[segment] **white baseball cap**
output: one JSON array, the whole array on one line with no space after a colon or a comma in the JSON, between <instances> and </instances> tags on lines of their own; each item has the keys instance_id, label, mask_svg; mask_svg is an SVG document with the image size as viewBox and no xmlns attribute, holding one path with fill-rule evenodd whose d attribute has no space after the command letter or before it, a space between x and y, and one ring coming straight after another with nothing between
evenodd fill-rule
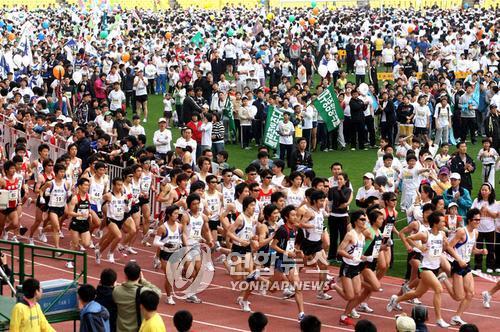
<instances>
[{"instance_id":1,"label":"white baseball cap","mask_svg":"<svg viewBox=\"0 0 500 332\"><path fill-rule=\"evenodd\" d=\"M454 174L453 172L450 176L450 180L451 179L461 180L461 177L459 173L454 172Z\"/></svg>"}]
</instances>

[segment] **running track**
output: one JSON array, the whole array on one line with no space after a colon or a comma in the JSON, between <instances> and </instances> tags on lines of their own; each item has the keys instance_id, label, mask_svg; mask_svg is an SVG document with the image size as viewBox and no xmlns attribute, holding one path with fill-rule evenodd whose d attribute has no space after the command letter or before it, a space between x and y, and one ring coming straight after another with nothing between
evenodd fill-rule
<instances>
[{"instance_id":1,"label":"running track","mask_svg":"<svg viewBox=\"0 0 500 332\"><path fill-rule=\"evenodd\" d=\"M192 304L177 300L176 306L170 306L164 303L165 295L161 300L159 310L164 319L168 331L175 331L172 321L172 316L177 310L186 309L192 313L195 321L193 331L248 331L247 321L249 314L242 312L236 302L237 292L231 289L230 279L224 268L220 264L216 269L214 278L210 286L198 296L203 300L203 304ZM255 293L250 297L251 310L265 312L269 319L269 331L298 331L297 308L293 299L283 300L279 291L271 295L262 295ZM88 282L97 286L101 269L107 267L114 268L118 274L118 282L124 281L123 265L130 259L135 259L142 268L144 277L158 286L163 290L164 276L160 271L152 269L153 248L143 247L137 242L138 254L123 259L120 254L115 254L116 264L111 264L103 259L100 266L95 264L93 250L89 250L88 269ZM329 291L334 299L328 301L316 300L316 291L305 291L304 296L306 314L315 314L323 323L323 331L353 331L352 327L340 326L338 322L346 302L333 291ZM496 331L500 323L500 299L497 294L491 303L492 309L482 308L481 292L491 287L493 283L475 277L476 294L469 308L462 317L465 321L477 324L481 331ZM382 281L383 291L372 295L368 303L375 310L372 314L361 313L361 317L373 321L377 326L379 331L394 331L394 316L399 312L387 313L385 307L390 296L398 292L402 283L401 278L385 277ZM36 276L41 280L72 277L72 272L64 266L64 262L50 262L42 260L36 262ZM447 293L442 295L443 317L448 323L458 305ZM434 324L435 320L432 303L432 292L428 292L421 300L429 309L428 327L432 331L444 330ZM34 219L34 203L29 208L25 207L21 223L29 227ZM72 327L72 323L61 323L54 326L57 331L69 331ZM65 238L61 240L61 247L69 248L69 237L68 230L64 229ZM315 280L317 275L301 273L301 278L308 280ZM404 311L409 314L412 304L402 303ZM331 267L331 274L338 276L338 268ZM452 326L449 330L459 330ZM36 241L37 246L44 244ZM26 243L28 239L20 238ZM49 246L53 239L49 239Z\"/></svg>"}]
</instances>

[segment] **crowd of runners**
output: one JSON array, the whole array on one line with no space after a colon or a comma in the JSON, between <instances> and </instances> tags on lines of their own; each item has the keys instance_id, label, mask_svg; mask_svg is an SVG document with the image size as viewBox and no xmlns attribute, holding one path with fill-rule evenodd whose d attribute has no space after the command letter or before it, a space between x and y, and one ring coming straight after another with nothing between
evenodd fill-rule
<instances>
[{"instance_id":1,"label":"crowd of runners","mask_svg":"<svg viewBox=\"0 0 500 332\"><path fill-rule=\"evenodd\" d=\"M474 275L500 273L500 208L495 195L495 173L499 166L500 124L499 119L500 85L497 11L484 9L446 10L348 9L333 11L285 10L279 15L231 7L215 13L203 10L172 10L165 13L97 7L91 9L61 8L33 11L2 9L0 64L0 112L4 132L18 133L13 146L0 145L1 170L0 187L7 194L6 207L0 211L0 230L4 240L35 244L35 239L59 248L65 227L71 235L70 249L95 252L95 264L136 257L138 246L155 247L152 266L165 272L166 303L176 305L170 272L180 248L188 248L189 259L184 270L192 280L221 263L237 284L254 284L234 296L244 312L251 312L249 297L256 293L282 292L284 298L295 298L299 322L304 318L304 274L317 273L317 299L326 302L340 296L346 303L339 323L352 326L364 312L370 313L370 295L381 291L381 282L403 247L407 250L407 272L400 293L388 298L387 311L401 310L400 301L417 303L428 290L434 293L433 306L438 327L466 324L461 317L474 296ZM336 151L347 149L354 151L374 149L360 188L353 188L346 166L336 161ZM330 132L313 103L330 85L335 88L344 116L339 127ZM272 148L265 145L267 111L272 107L284 111L278 127L279 144ZM241 169L234 166L229 152L238 146L251 151L253 143L259 148L255 160ZM316 173L312 152L329 153L330 177ZM441 295L445 289L458 304L453 317L441 316ZM35 222L29 226L23 217L23 209L31 204L36 206ZM500 284L481 295L486 309ZM150 122L159 123L154 135L143 127ZM202 303L195 292L186 297L187 302ZM473 186L473 173L481 173L480 186ZM468 155L468 148L481 144L478 154ZM210 261L202 260L204 248L209 248ZM171 128L180 127L180 137L173 137ZM338 274L328 267L340 264ZM29 149L35 139L37 150Z\"/></svg>"}]
</instances>

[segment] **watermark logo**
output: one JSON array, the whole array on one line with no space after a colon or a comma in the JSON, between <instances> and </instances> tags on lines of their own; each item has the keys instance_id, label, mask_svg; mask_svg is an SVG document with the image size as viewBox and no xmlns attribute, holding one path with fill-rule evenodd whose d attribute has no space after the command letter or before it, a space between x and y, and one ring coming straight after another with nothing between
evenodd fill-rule
<instances>
[{"instance_id":1,"label":"watermark logo","mask_svg":"<svg viewBox=\"0 0 500 332\"><path fill-rule=\"evenodd\" d=\"M212 262L210 248L205 244L201 243L194 246L182 247L173 252L168 260L167 279L172 287L173 296L180 299L185 299L191 296L203 292L211 283L215 273L205 268L207 264Z\"/></svg>"}]
</instances>

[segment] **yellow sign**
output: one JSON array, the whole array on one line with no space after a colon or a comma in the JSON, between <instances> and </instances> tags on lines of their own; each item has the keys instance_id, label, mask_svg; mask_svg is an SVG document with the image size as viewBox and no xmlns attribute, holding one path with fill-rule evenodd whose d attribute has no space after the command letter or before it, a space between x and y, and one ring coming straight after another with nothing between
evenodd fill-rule
<instances>
[{"instance_id":1,"label":"yellow sign","mask_svg":"<svg viewBox=\"0 0 500 332\"><path fill-rule=\"evenodd\" d=\"M422 78L423 72L417 72L416 74L416 78L420 80Z\"/></svg>"},{"instance_id":2,"label":"yellow sign","mask_svg":"<svg viewBox=\"0 0 500 332\"><path fill-rule=\"evenodd\" d=\"M392 72L380 72L376 74L378 79L379 80L383 81L394 80L394 76Z\"/></svg>"},{"instance_id":3,"label":"yellow sign","mask_svg":"<svg viewBox=\"0 0 500 332\"><path fill-rule=\"evenodd\" d=\"M338 50L338 56L341 57L341 58L346 57L346 50Z\"/></svg>"},{"instance_id":4,"label":"yellow sign","mask_svg":"<svg viewBox=\"0 0 500 332\"><path fill-rule=\"evenodd\" d=\"M465 79L469 74L470 76L471 72L467 72L455 71L455 78L458 79Z\"/></svg>"}]
</instances>

